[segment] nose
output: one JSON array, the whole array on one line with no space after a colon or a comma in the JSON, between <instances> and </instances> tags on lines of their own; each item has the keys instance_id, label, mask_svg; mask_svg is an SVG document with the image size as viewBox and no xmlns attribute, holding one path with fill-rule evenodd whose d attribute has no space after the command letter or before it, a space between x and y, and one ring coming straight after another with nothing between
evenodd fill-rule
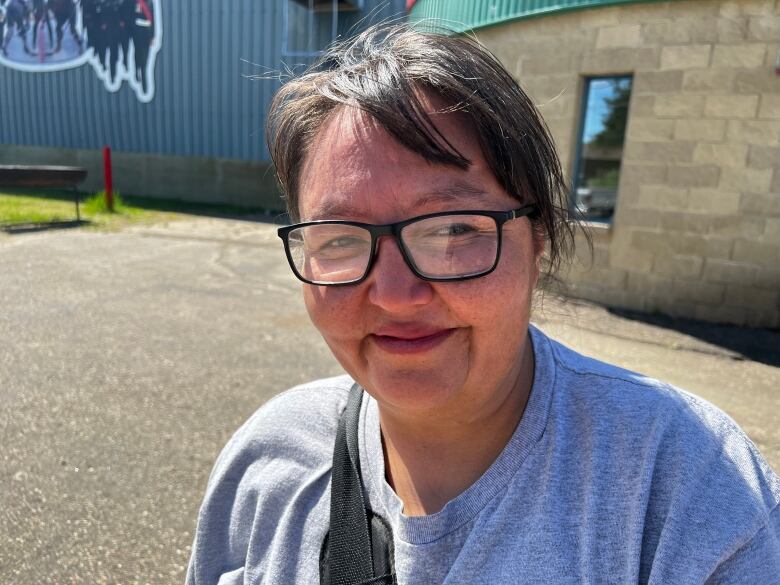
<instances>
[{"instance_id":1,"label":"nose","mask_svg":"<svg viewBox=\"0 0 780 585\"><path fill-rule=\"evenodd\" d=\"M411 309L416 309L430 302L433 297L433 288L430 282L424 281L415 275L407 264L394 238L385 236L380 238L377 244L378 248L371 272L368 278L368 298L370 302L388 312L395 313L402 313Z\"/></svg>"}]
</instances>

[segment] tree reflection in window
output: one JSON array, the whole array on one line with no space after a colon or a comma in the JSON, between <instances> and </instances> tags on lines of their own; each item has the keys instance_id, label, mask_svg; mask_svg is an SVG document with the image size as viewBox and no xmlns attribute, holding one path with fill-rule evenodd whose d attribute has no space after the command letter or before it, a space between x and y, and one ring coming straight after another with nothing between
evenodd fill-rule
<instances>
[{"instance_id":1,"label":"tree reflection in window","mask_svg":"<svg viewBox=\"0 0 780 585\"><path fill-rule=\"evenodd\" d=\"M631 89L631 77L612 77L608 78L589 78L585 85L585 98L578 145L573 203L576 210L587 220L610 222L615 209Z\"/></svg>"}]
</instances>

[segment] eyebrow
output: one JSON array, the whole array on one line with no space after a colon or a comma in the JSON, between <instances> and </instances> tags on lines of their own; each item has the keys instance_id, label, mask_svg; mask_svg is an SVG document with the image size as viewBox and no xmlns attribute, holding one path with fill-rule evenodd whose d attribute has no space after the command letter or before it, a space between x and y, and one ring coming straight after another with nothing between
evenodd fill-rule
<instances>
[{"instance_id":1,"label":"eyebrow","mask_svg":"<svg viewBox=\"0 0 780 585\"><path fill-rule=\"evenodd\" d=\"M466 181L456 180L424 192L415 202L415 207L423 207L431 204L461 202L467 205L469 209L479 208L479 205L487 194L484 190ZM320 219L360 215L356 209L347 202L340 201L325 202L315 208L310 219Z\"/></svg>"}]
</instances>

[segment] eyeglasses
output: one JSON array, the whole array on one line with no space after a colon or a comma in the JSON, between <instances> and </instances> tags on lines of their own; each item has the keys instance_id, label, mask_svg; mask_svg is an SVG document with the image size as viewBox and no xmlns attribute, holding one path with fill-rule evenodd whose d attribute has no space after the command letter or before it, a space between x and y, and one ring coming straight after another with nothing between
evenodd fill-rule
<instances>
[{"instance_id":1,"label":"eyeglasses","mask_svg":"<svg viewBox=\"0 0 780 585\"><path fill-rule=\"evenodd\" d=\"M279 228L278 235L283 241L289 264L297 278L308 284L332 286L358 284L368 276L376 257L379 237L390 236L395 239L407 265L416 276L427 281L461 281L485 275L495 270L500 256L502 227L507 221L527 216L534 217L537 209L533 204L505 212L491 211L465 211L432 213L390 224L376 225L350 221L334 220L311 221Z\"/></svg>"}]
</instances>

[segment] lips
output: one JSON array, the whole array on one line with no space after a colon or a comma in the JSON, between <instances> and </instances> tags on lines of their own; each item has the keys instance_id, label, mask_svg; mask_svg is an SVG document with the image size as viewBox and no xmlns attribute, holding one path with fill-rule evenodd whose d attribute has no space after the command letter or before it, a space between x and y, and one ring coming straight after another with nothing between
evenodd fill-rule
<instances>
[{"instance_id":1,"label":"lips","mask_svg":"<svg viewBox=\"0 0 780 585\"><path fill-rule=\"evenodd\" d=\"M426 328L408 329L386 329L378 333L368 336L374 344L384 351L397 354L412 354L428 351L440 345L456 332L455 328L435 329Z\"/></svg>"}]
</instances>

